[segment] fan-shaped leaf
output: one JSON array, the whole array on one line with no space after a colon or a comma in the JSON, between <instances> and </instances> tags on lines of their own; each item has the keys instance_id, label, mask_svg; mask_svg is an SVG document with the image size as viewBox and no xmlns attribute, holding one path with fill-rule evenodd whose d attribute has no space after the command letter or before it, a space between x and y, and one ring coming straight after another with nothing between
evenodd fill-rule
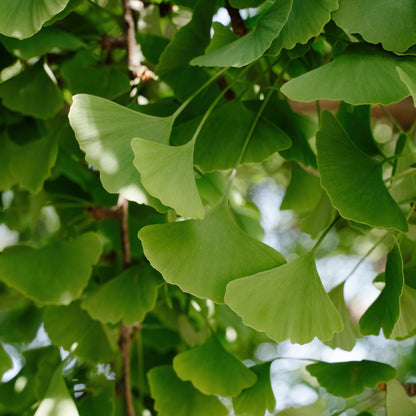
<instances>
[{"instance_id":1,"label":"fan-shaped leaf","mask_svg":"<svg viewBox=\"0 0 416 416\"><path fill-rule=\"evenodd\" d=\"M275 38L267 54L278 55L284 47L286 49L292 49L297 43L304 44L311 38L318 35L322 32L324 26L331 18L331 12L338 8L338 0L319 0L312 3L308 0L293 0L293 4L287 22L276 39Z\"/></svg>"},{"instance_id":2,"label":"fan-shaped leaf","mask_svg":"<svg viewBox=\"0 0 416 416\"><path fill-rule=\"evenodd\" d=\"M4 106L12 110L41 119L46 119L52 117L62 108L63 104L62 96L58 87L45 71L41 63L39 63L27 69L15 76L0 84L0 96Z\"/></svg>"},{"instance_id":3,"label":"fan-shaped leaf","mask_svg":"<svg viewBox=\"0 0 416 416\"><path fill-rule=\"evenodd\" d=\"M140 203L147 203L159 209L163 209L160 202L149 196L141 186L140 175L133 165L134 155L130 145L131 139L136 137L161 143L168 143L174 117L155 117L136 112L99 97L82 94L75 96L69 115L70 122L81 148L86 154L86 160L93 166L100 171L100 177L104 187L108 192L121 194L127 199Z\"/></svg>"},{"instance_id":4,"label":"fan-shaped leaf","mask_svg":"<svg viewBox=\"0 0 416 416\"><path fill-rule=\"evenodd\" d=\"M68 391L62 375L62 366L59 366L52 377L50 385L46 395L41 402L34 416L53 416L57 415L70 416L79 416L77 408L73 400Z\"/></svg>"},{"instance_id":5,"label":"fan-shaped leaf","mask_svg":"<svg viewBox=\"0 0 416 416\"><path fill-rule=\"evenodd\" d=\"M352 34L358 33L368 42L376 44L381 43L384 49L396 52L403 52L416 43L416 34L413 29L416 18L416 11L413 0L403 0L398 3L393 0L379 0L376 5L372 0L339 0L339 9L334 13L333 18L336 24L344 30ZM371 20L371 24L367 23Z\"/></svg>"},{"instance_id":6,"label":"fan-shaped leaf","mask_svg":"<svg viewBox=\"0 0 416 416\"><path fill-rule=\"evenodd\" d=\"M398 320L392 332L390 337L396 339L404 339L410 336L413 336L416 332L416 323L414 318L416 313L416 290L406 284L403 285L402 293L400 299L400 315Z\"/></svg>"},{"instance_id":7,"label":"fan-shaped leaf","mask_svg":"<svg viewBox=\"0 0 416 416\"><path fill-rule=\"evenodd\" d=\"M321 177L321 183L328 193L333 204L339 211L342 216L348 219L375 227L394 229L404 232L408 229L407 222L402 212L388 192L382 179L382 168L381 164L360 151L351 141L336 119L328 112L323 112L321 128L317 135L318 164Z\"/></svg>"},{"instance_id":8,"label":"fan-shaped leaf","mask_svg":"<svg viewBox=\"0 0 416 416\"><path fill-rule=\"evenodd\" d=\"M188 382L184 382L178 378L173 370L170 366L153 367L148 373L148 378L152 397L155 399L155 408L160 416L227 416L228 410L220 403L216 397L203 395Z\"/></svg>"},{"instance_id":9,"label":"fan-shaped leaf","mask_svg":"<svg viewBox=\"0 0 416 416\"><path fill-rule=\"evenodd\" d=\"M9 37L1 36L0 39L2 43L10 53L23 60L27 60L34 57L38 57L46 54L47 53L58 53L62 51L74 51L86 46L78 37L54 27L46 27L38 33L27 39L21 40Z\"/></svg>"},{"instance_id":10,"label":"fan-shaped leaf","mask_svg":"<svg viewBox=\"0 0 416 416\"><path fill-rule=\"evenodd\" d=\"M225 351L215 336L211 336L204 344L179 354L173 359L173 367L177 375L184 381L191 381L196 388L203 393L209 395L218 395L226 397L233 397L239 394L242 390L251 386L255 383L257 376L242 363L232 355Z\"/></svg>"},{"instance_id":11,"label":"fan-shaped leaf","mask_svg":"<svg viewBox=\"0 0 416 416\"><path fill-rule=\"evenodd\" d=\"M171 146L140 139L133 139L131 144L135 157L133 162L136 169L140 172L143 185L150 194L157 198L164 204L170 206L175 209L178 214L184 217L199 218L204 218L205 211L196 185L193 167L194 140L184 145L180 146Z\"/></svg>"},{"instance_id":12,"label":"fan-shaped leaf","mask_svg":"<svg viewBox=\"0 0 416 416\"><path fill-rule=\"evenodd\" d=\"M344 329L339 333L334 334L333 338L325 343L332 348L340 348L350 352L356 344L356 340L360 335L357 325L353 321L349 310L345 302L344 295L344 282L330 291L329 296L341 317L344 327Z\"/></svg>"},{"instance_id":13,"label":"fan-shaped leaf","mask_svg":"<svg viewBox=\"0 0 416 416\"><path fill-rule=\"evenodd\" d=\"M92 319L87 312L81 309L77 301L68 306L50 306L45 308L44 313L44 322L46 331L53 344L57 346L62 346L65 350L69 351L81 359L91 362L103 362L108 361L114 358L114 351L105 328L101 323Z\"/></svg>"},{"instance_id":14,"label":"fan-shaped leaf","mask_svg":"<svg viewBox=\"0 0 416 416\"><path fill-rule=\"evenodd\" d=\"M70 0L22 0L11 2L8 0L0 0L0 33L5 35L22 39L31 36L35 33L40 30L43 24L52 17L62 11Z\"/></svg>"},{"instance_id":15,"label":"fan-shaped leaf","mask_svg":"<svg viewBox=\"0 0 416 416\"><path fill-rule=\"evenodd\" d=\"M321 99L340 100L353 104L373 104L377 103L388 104L399 101L410 94L397 75L396 66L408 72L411 77L416 77L416 57L399 57L391 53L383 51L376 47L361 44L351 46L341 55L337 57L330 63L313 70L286 83L281 89L283 93L293 100L308 102Z\"/></svg>"},{"instance_id":16,"label":"fan-shaped leaf","mask_svg":"<svg viewBox=\"0 0 416 416\"><path fill-rule=\"evenodd\" d=\"M191 61L191 65L225 67L231 66L238 67L242 67L260 58L270 46L274 38L278 36L287 21L292 4L292 0L276 0L274 4L269 8L259 20L257 26L248 34L228 44L205 55L195 58Z\"/></svg>"},{"instance_id":17,"label":"fan-shaped leaf","mask_svg":"<svg viewBox=\"0 0 416 416\"><path fill-rule=\"evenodd\" d=\"M309 253L287 264L262 272L230 282L227 286L225 301L243 320L245 324L259 331L263 331L277 343L289 339L295 343L306 344L316 337L322 340L327 340L331 338L334 332L340 332L343 328L342 322L335 308L324 289L316 269L313 254Z\"/></svg>"},{"instance_id":18,"label":"fan-shaped leaf","mask_svg":"<svg viewBox=\"0 0 416 416\"><path fill-rule=\"evenodd\" d=\"M271 386L270 373L270 363L266 363L249 368L258 376L256 383L251 387L242 391L237 397L233 398L233 406L236 416L264 416L266 409L270 412L274 410L276 403L275 397Z\"/></svg>"},{"instance_id":19,"label":"fan-shaped leaf","mask_svg":"<svg viewBox=\"0 0 416 416\"><path fill-rule=\"evenodd\" d=\"M101 254L102 244L95 233L86 233L69 242L58 242L39 249L34 249L27 247L15 247L5 250L0 257L0 280L20 291L26 296L42 304L68 304L80 296L90 277L93 265L97 263Z\"/></svg>"},{"instance_id":20,"label":"fan-shaped leaf","mask_svg":"<svg viewBox=\"0 0 416 416\"><path fill-rule=\"evenodd\" d=\"M390 380L396 376L397 372L394 368L386 364L373 361L363 360L361 361L354 361L334 363L330 363L320 362L309 365L306 368L311 375L317 378L321 386L325 387L328 392L336 396L348 397L360 394L367 387L374 388L380 381L384 382Z\"/></svg>"},{"instance_id":21,"label":"fan-shaped leaf","mask_svg":"<svg viewBox=\"0 0 416 416\"><path fill-rule=\"evenodd\" d=\"M392 380L387 383L386 392L386 411L387 416L414 416L416 413L416 404L410 400L405 391L401 385L398 380Z\"/></svg>"},{"instance_id":22,"label":"fan-shaped leaf","mask_svg":"<svg viewBox=\"0 0 416 416\"><path fill-rule=\"evenodd\" d=\"M392 332L394 327L400 316L400 299L402 292L404 282L403 271L403 262L399 246L396 243L391 252L388 254L385 273L385 287L377 298L360 319L360 329L362 334L367 335L377 335L382 327L387 339Z\"/></svg>"},{"instance_id":23,"label":"fan-shaped leaf","mask_svg":"<svg viewBox=\"0 0 416 416\"><path fill-rule=\"evenodd\" d=\"M131 267L115 278L100 286L98 290L89 295L83 300L81 305L93 318L105 322L116 323L122 321L129 326L142 322L147 312L153 308L156 302L158 288L162 282L157 272L145 263L137 267Z\"/></svg>"},{"instance_id":24,"label":"fan-shaped leaf","mask_svg":"<svg viewBox=\"0 0 416 416\"><path fill-rule=\"evenodd\" d=\"M283 256L273 249L245 234L237 225L230 212L227 201L223 200L207 214L203 220L192 220L166 224L146 226L139 233L145 254L154 268L160 271L165 280L170 283L178 285L182 290L202 298L208 298L220 303L223 302L226 285L232 280L243 276L272 268L285 262Z\"/></svg>"},{"instance_id":25,"label":"fan-shaped leaf","mask_svg":"<svg viewBox=\"0 0 416 416\"><path fill-rule=\"evenodd\" d=\"M296 213L301 214L309 211L318 204L322 194L322 189L320 185L319 177L308 173L302 168L297 163L292 164L291 179L280 207L281 210L285 210L290 209L295 211Z\"/></svg>"}]
</instances>

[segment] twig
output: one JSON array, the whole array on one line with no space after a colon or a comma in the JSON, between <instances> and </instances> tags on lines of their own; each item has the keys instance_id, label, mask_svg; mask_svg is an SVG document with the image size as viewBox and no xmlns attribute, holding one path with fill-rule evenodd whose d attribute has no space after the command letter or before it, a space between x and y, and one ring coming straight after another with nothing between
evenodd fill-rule
<instances>
[{"instance_id":1,"label":"twig","mask_svg":"<svg viewBox=\"0 0 416 416\"><path fill-rule=\"evenodd\" d=\"M233 32L237 35L241 37L247 34L248 32L247 27L246 29L245 23L240 14L239 10L231 6L228 0L226 0L225 3L225 7L230 17L231 21L231 25Z\"/></svg>"}]
</instances>

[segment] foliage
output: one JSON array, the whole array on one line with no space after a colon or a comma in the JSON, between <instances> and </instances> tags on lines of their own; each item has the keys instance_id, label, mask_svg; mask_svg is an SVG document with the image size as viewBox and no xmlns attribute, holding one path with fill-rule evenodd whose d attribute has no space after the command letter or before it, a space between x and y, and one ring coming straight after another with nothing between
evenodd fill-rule
<instances>
[{"instance_id":1,"label":"foliage","mask_svg":"<svg viewBox=\"0 0 416 416\"><path fill-rule=\"evenodd\" d=\"M273 364L280 356L265 358L259 353L261 346L290 342L302 344L318 339L331 347L351 351L359 338L370 334L397 340L409 339L416 334L416 255L414 205L416 199L414 127L403 127L385 106L409 96L416 97L415 9L412 1L304 0L187 0L130 2L118 0L0 0L0 300L0 395L0 415L146 415L177 416L220 415L259 416L268 414L338 415L349 408L370 416L385 408L388 416L416 414L416 405L401 386L414 374L414 351L397 363L360 360L331 363L306 360L301 382L321 397L302 409L275 407L280 392L272 389ZM366 311L352 314L343 293L351 274L329 284L322 279L316 263L337 254L355 254L359 240L370 250L359 252L362 262L378 247L378 263L373 282L383 290ZM253 189L261 187L267 177L285 191L280 211L291 210L296 238L278 251L261 241L263 234ZM380 103L390 119L392 132L386 140L378 141L371 111ZM316 109L305 116L293 101L316 102ZM221 7L231 15L230 26L212 20ZM341 100L335 112L321 111L321 100ZM339 243L326 244L332 234Z\"/></svg>"}]
</instances>

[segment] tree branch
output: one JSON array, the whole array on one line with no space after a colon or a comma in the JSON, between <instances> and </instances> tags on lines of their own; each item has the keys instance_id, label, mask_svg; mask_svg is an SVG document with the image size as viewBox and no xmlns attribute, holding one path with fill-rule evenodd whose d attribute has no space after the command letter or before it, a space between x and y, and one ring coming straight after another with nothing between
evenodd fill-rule
<instances>
[{"instance_id":1,"label":"tree branch","mask_svg":"<svg viewBox=\"0 0 416 416\"><path fill-rule=\"evenodd\" d=\"M239 10L231 6L228 0L226 0L225 3L225 7L230 17L231 21L231 25L233 32L237 35L241 37L247 34L248 32L247 27L246 29L245 23L240 14Z\"/></svg>"}]
</instances>

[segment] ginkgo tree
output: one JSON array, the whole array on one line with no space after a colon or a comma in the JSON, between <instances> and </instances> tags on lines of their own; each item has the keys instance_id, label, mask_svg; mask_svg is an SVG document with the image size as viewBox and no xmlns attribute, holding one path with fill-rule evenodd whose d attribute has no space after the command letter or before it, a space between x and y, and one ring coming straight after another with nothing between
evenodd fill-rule
<instances>
[{"instance_id":1,"label":"ginkgo tree","mask_svg":"<svg viewBox=\"0 0 416 416\"><path fill-rule=\"evenodd\" d=\"M359 338L371 335L402 341L416 335L416 253L414 205L416 198L415 123L403 124L389 105L416 95L416 11L413 1L325 0L22 0L18 2L0 0L0 250L0 415L71 416L155 415L166 416L342 415L347 414L401 416L416 415L416 402L412 400L415 354L412 350L395 367L384 361L354 360L334 363L304 359L303 382L320 395L318 401L305 407L285 409L275 406L281 392L273 388L272 364L282 356L264 360L256 351L264 343L279 344L286 341L303 345L317 339L330 347L351 351ZM339 253L349 254L359 238L372 244L357 266L377 247L382 247L373 283L381 290L376 300L358 315L347 303L343 291L351 273L328 290L318 271L317 260ZM266 178L276 181L285 194L279 210L293 212L294 226L314 243L306 246L296 242L282 253L263 242L259 211L252 199L251 186ZM376 140L373 111L381 106L393 130L386 141ZM323 246L330 233L338 235L338 246ZM215 18L219 10L229 14L228 25ZM300 111L299 102L307 103L308 115ZM413 102L407 100L407 110L412 114ZM330 111L321 109L330 100Z\"/></svg>"}]
</instances>

